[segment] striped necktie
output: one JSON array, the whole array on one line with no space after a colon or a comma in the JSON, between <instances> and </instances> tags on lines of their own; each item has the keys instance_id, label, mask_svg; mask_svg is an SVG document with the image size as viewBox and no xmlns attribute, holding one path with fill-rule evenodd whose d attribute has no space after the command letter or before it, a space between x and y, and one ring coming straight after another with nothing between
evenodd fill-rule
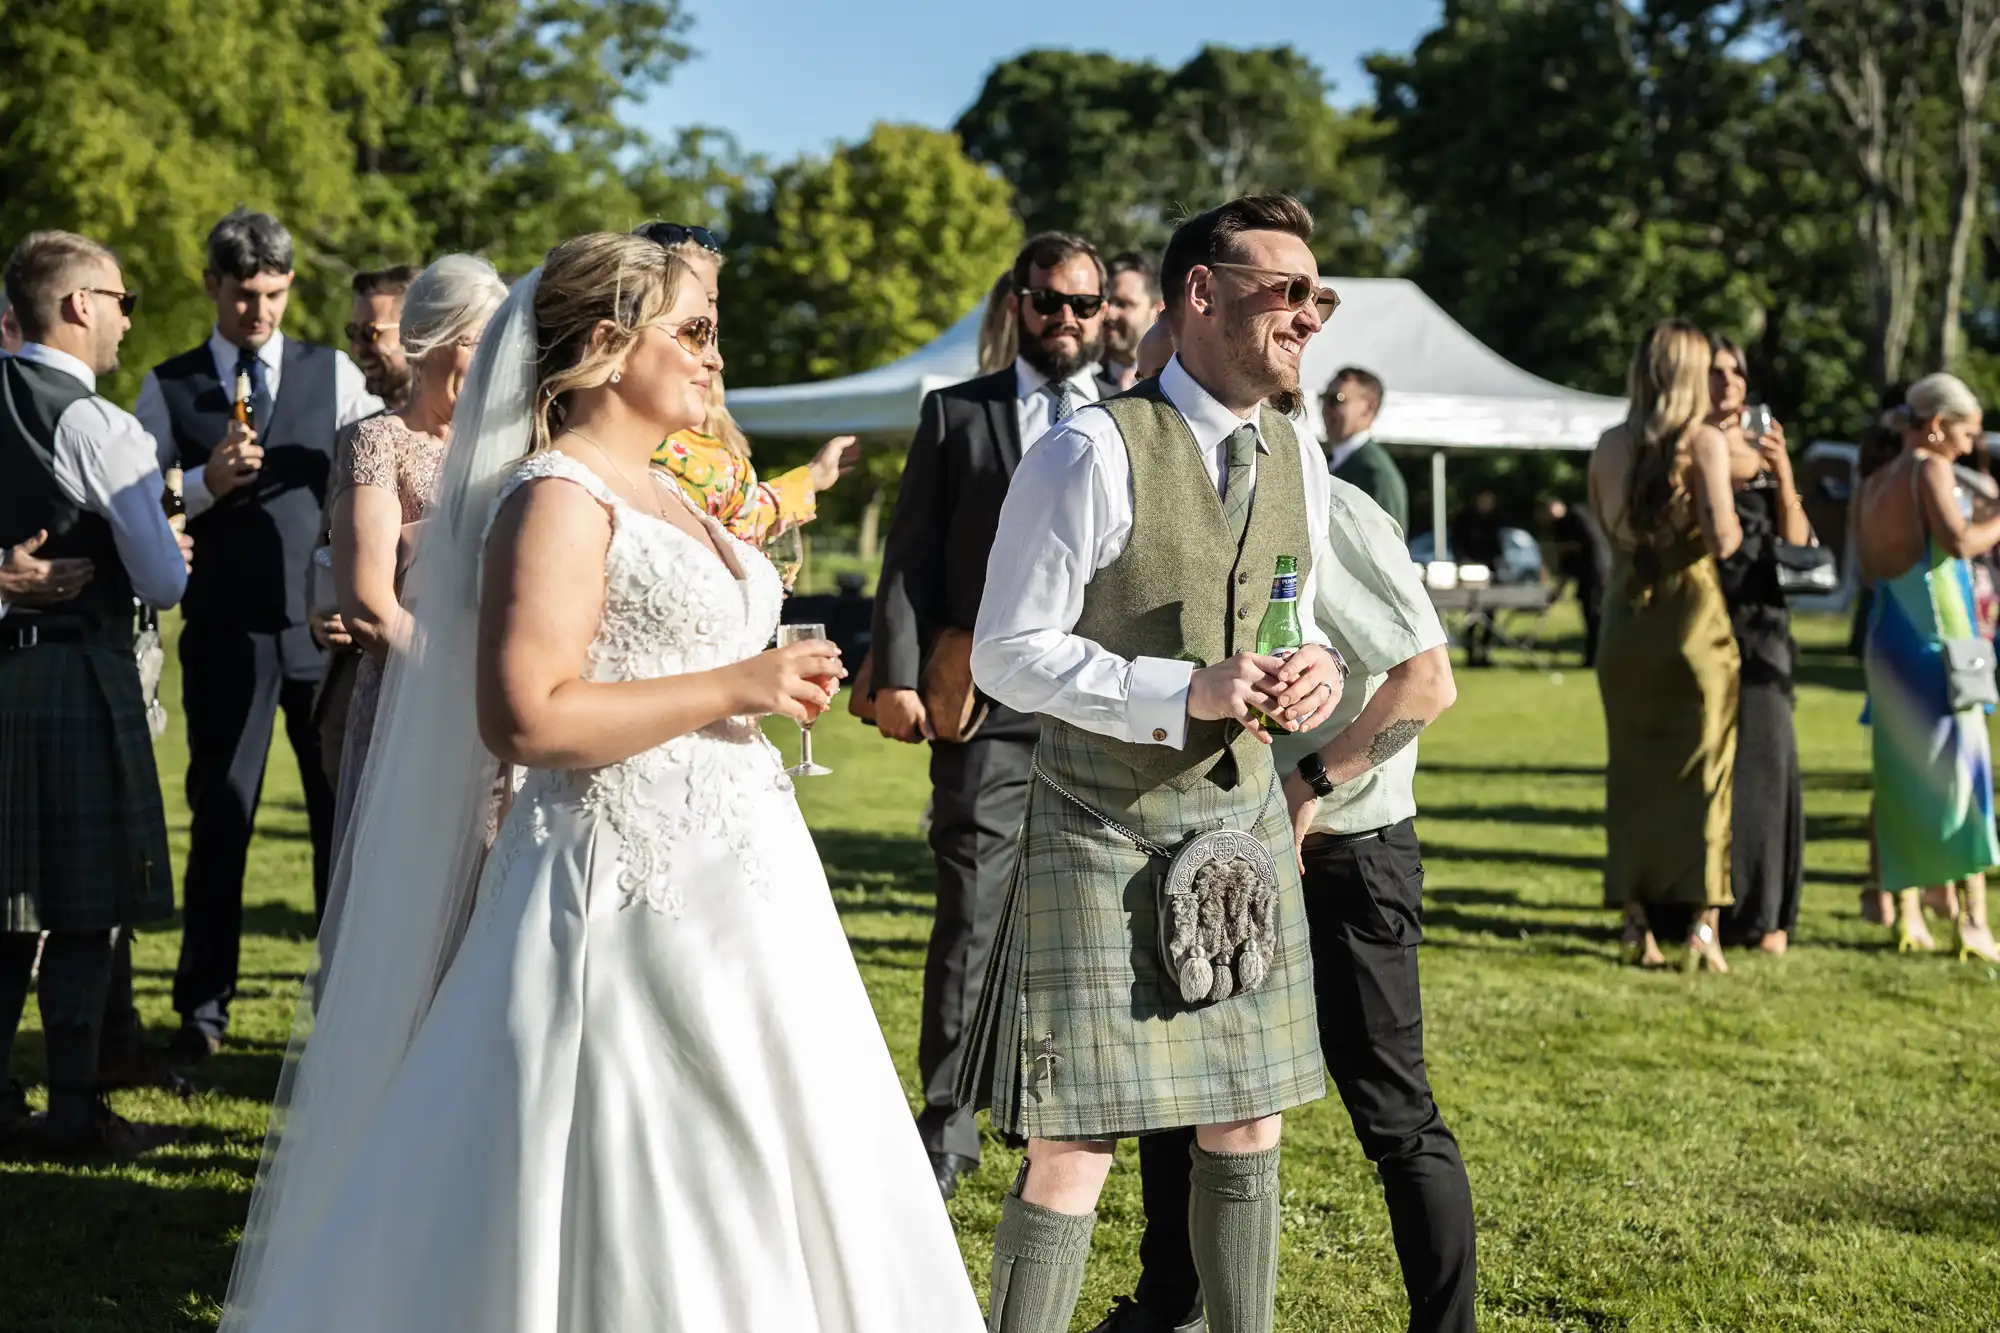
<instances>
[{"instance_id":1,"label":"striped necktie","mask_svg":"<svg viewBox=\"0 0 2000 1333\"><path fill-rule=\"evenodd\" d=\"M1227 436L1227 468L1222 502L1223 516L1226 528L1234 542L1240 545L1248 523L1252 501L1252 484L1258 427L1253 424L1244 424Z\"/></svg>"}]
</instances>

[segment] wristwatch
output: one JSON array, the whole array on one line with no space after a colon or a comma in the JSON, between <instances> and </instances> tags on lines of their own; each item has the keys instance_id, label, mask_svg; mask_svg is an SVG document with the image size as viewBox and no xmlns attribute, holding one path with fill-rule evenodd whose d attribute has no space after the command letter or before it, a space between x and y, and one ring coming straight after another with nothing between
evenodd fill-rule
<instances>
[{"instance_id":1,"label":"wristwatch","mask_svg":"<svg viewBox=\"0 0 2000 1333\"><path fill-rule=\"evenodd\" d=\"M1325 798L1333 793L1334 785L1329 777L1324 762L1319 753L1311 751L1299 761L1296 767L1297 773L1312 789L1316 797Z\"/></svg>"}]
</instances>

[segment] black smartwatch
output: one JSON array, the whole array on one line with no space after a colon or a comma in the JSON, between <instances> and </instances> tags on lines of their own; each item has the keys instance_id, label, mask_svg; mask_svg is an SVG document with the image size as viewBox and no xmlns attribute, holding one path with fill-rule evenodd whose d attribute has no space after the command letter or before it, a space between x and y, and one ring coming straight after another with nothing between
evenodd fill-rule
<instances>
[{"instance_id":1,"label":"black smartwatch","mask_svg":"<svg viewBox=\"0 0 2000 1333\"><path fill-rule=\"evenodd\" d=\"M1296 767L1297 772L1308 784L1317 798L1324 798L1333 794L1334 786L1329 777L1323 760L1318 752L1310 752L1299 761Z\"/></svg>"}]
</instances>

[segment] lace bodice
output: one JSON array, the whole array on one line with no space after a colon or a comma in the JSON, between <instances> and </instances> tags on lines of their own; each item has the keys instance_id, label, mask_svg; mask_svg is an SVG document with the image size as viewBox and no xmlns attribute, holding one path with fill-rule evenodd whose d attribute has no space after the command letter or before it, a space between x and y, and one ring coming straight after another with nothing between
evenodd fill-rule
<instances>
[{"instance_id":1,"label":"lace bodice","mask_svg":"<svg viewBox=\"0 0 2000 1333\"><path fill-rule=\"evenodd\" d=\"M740 578L687 532L622 502L588 466L565 454L543 451L522 462L502 485L492 513L520 486L545 478L560 478L582 487L608 510L614 529L605 560L604 603L600 625L589 651L587 679L605 682L651 679L729 666L763 651L777 626L784 594L778 575L768 559L689 504L742 574ZM608 822L621 838L619 884L627 905L643 901L655 909L677 914L686 885L675 869L677 856L712 838L724 841L756 883L762 879L755 846L760 805L791 787L774 750L752 718L731 718L604 768L572 773L531 774L519 801L528 827L503 832L502 841L532 833L537 798L559 798L580 785L582 802ZM656 476L662 503L688 503L669 480Z\"/></svg>"}]
</instances>

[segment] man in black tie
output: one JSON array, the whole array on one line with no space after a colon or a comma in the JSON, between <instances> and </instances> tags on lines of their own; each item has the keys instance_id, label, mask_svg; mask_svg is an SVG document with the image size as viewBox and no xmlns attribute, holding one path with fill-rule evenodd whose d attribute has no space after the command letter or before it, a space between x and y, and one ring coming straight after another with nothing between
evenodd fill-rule
<instances>
[{"instance_id":1,"label":"man in black tie","mask_svg":"<svg viewBox=\"0 0 2000 1333\"><path fill-rule=\"evenodd\" d=\"M1384 383L1372 372L1352 366L1341 368L1327 386L1321 403L1329 470L1333 476L1361 490L1376 502L1407 536L1408 516L1408 488L1391 454L1372 438L1372 428L1384 400Z\"/></svg>"},{"instance_id":2,"label":"man in black tie","mask_svg":"<svg viewBox=\"0 0 2000 1333\"><path fill-rule=\"evenodd\" d=\"M933 814L929 837L937 868L937 910L926 962L919 1063L926 1104L917 1122L945 1198L979 1160L980 1138L974 1115L954 1105L953 1089L962 1048L1013 867L1015 838L1023 816L1037 724L1034 718L994 703L969 740L937 740L951 725L928 711L956 677L970 690L969 650L1002 501L1019 459L1055 421L1105 393L1091 369L1100 356L1106 272L1095 248L1078 236L1051 232L1033 237L1017 256L1012 278L1021 338L1014 365L926 396L887 538L875 609L872 686L882 734L909 743L932 740Z\"/></svg>"},{"instance_id":3,"label":"man in black tie","mask_svg":"<svg viewBox=\"0 0 2000 1333\"><path fill-rule=\"evenodd\" d=\"M312 699L325 659L307 624L307 569L318 534L336 430L383 408L347 354L285 337L279 330L293 280L293 241L274 217L238 210L219 222L208 237L205 282L218 316L208 341L155 367L141 387L136 413L161 448L161 461L185 468L185 501L198 553L183 604L185 627L179 643L189 747L190 848L183 889L184 930L173 998L183 1024L172 1051L185 1060L205 1059L221 1044L237 977L244 869L276 714L282 707L304 790L312 844L316 903L324 904L333 802L312 717ZM235 385L247 383L251 427L232 419Z\"/></svg>"}]
</instances>

